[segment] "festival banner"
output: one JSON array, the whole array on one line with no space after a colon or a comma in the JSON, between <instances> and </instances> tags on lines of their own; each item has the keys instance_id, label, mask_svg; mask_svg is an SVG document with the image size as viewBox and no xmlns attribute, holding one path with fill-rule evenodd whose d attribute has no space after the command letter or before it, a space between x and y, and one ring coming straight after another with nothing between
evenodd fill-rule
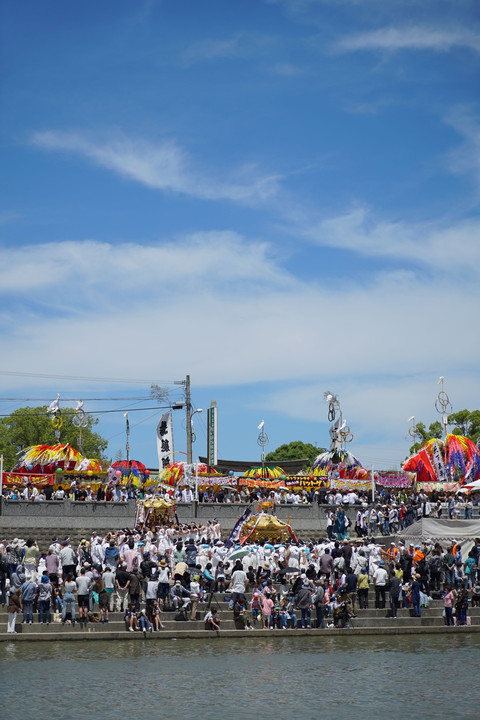
<instances>
[{"instance_id":1,"label":"festival banner","mask_svg":"<svg viewBox=\"0 0 480 720\"><path fill-rule=\"evenodd\" d=\"M317 476L310 478L308 476L300 477L296 476L286 478L285 483L286 487L290 489L295 488L310 490L327 489L329 486L329 480L326 476L321 478Z\"/></svg>"},{"instance_id":2,"label":"festival banner","mask_svg":"<svg viewBox=\"0 0 480 720\"><path fill-rule=\"evenodd\" d=\"M228 539L225 543L225 548L230 548L236 543L240 536L241 529L244 523L248 518L251 513L251 509L247 508L242 515L237 521Z\"/></svg>"},{"instance_id":3,"label":"festival banner","mask_svg":"<svg viewBox=\"0 0 480 720\"><path fill-rule=\"evenodd\" d=\"M345 490L352 490L367 491L371 490L371 480L344 480L337 478L331 480L330 486L332 489Z\"/></svg>"},{"instance_id":4,"label":"festival banner","mask_svg":"<svg viewBox=\"0 0 480 720\"><path fill-rule=\"evenodd\" d=\"M376 484L383 487L406 488L412 486L414 475L403 473L396 473L380 472L376 474Z\"/></svg>"},{"instance_id":5,"label":"festival banner","mask_svg":"<svg viewBox=\"0 0 480 720\"><path fill-rule=\"evenodd\" d=\"M455 483L433 482L417 482L416 485L417 491L431 492L436 491L440 491L450 493L456 492L462 489L460 484L456 482Z\"/></svg>"},{"instance_id":6,"label":"festival banner","mask_svg":"<svg viewBox=\"0 0 480 720\"><path fill-rule=\"evenodd\" d=\"M251 488L256 487L270 489L275 489L285 486L284 481L276 480L262 480L250 478L245 478L243 477L238 479L238 486L245 486Z\"/></svg>"},{"instance_id":7,"label":"festival banner","mask_svg":"<svg viewBox=\"0 0 480 720\"><path fill-rule=\"evenodd\" d=\"M447 473L441 451L439 447L438 442L434 442L432 448L433 460L437 477L439 481L446 482L448 479Z\"/></svg>"},{"instance_id":8,"label":"festival banner","mask_svg":"<svg viewBox=\"0 0 480 720\"><path fill-rule=\"evenodd\" d=\"M437 477L436 476L434 469L430 461L429 456L424 447L418 451L418 455L424 466L426 473L433 478Z\"/></svg>"},{"instance_id":9,"label":"festival banner","mask_svg":"<svg viewBox=\"0 0 480 720\"><path fill-rule=\"evenodd\" d=\"M227 476L219 476L205 477L198 474L198 486L224 486L235 487L237 483L237 479Z\"/></svg>"},{"instance_id":10,"label":"festival banner","mask_svg":"<svg viewBox=\"0 0 480 720\"><path fill-rule=\"evenodd\" d=\"M171 413L167 412L162 415L157 426L156 434L157 438L157 449L159 468L159 473L165 468L174 462L173 430Z\"/></svg>"},{"instance_id":11,"label":"festival banner","mask_svg":"<svg viewBox=\"0 0 480 720\"><path fill-rule=\"evenodd\" d=\"M22 473L8 472L3 472L3 485L8 487L13 486L25 486L30 483L35 486L39 486L54 485L54 474L42 474L42 473L27 475Z\"/></svg>"}]
</instances>

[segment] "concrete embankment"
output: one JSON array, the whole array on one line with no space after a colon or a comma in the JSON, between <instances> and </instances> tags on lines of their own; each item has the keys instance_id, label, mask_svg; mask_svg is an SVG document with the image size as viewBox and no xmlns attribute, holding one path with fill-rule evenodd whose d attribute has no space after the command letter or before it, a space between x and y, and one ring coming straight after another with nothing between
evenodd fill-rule
<instances>
[{"instance_id":1,"label":"concrete embankment","mask_svg":"<svg viewBox=\"0 0 480 720\"><path fill-rule=\"evenodd\" d=\"M442 600L432 600L427 608L422 608L422 617L411 617L408 609L400 609L396 619L386 617L387 609L374 609L374 592L369 592L369 609L357 609L357 617L351 619L348 628L338 629L332 627L299 629L286 629L262 630L260 620L253 631L236 629L233 613L229 609L223 595L215 595L211 607L217 611L220 622L219 632L205 630L203 619L207 606L206 602L200 605L196 620L181 622L175 620L176 612L162 612L162 621L166 628L146 635L146 640L159 640L170 639L187 640L212 637L225 638L234 638L248 636L279 638L294 635L304 635L312 641L321 641L329 637L358 636L382 636L412 634L427 634L476 633L480 632L480 608L469 608L470 625L457 627L448 627L444 625ZM0 641L31 642L59 641L136 640L144 639L143 632L130 632L126 629L122 613L118 612L109 613L109 623L89 622L85 628L77 624L64 624L52 622L48 625L38 623L36 615L34 624L22 624L22 615L17 616L16 634L6 634L7 614L4 609L0 614ZM315 625L315 613L312 612L312 625Z\"/></svg>"}]
</instances>

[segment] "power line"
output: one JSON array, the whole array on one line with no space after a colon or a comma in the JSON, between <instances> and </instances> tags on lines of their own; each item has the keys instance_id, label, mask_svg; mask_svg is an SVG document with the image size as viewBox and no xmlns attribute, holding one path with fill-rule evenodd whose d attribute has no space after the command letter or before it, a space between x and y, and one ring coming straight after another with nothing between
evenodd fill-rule
<instances>
[{"instance_id":1,"label":"power line","mask_svg":"<svg viewBox=\"0 0 480 720\"><path fill-rule=\"evenodd\" d=\"M159 406L143 408L136 408L128 407L120 409L101 410L93 411L84 411L86 415L92 415L94 416L102 414L112 413L131 412L168 409L172 409L171 405L167 406ZM43 416L50 415L47 413L29 413L29 416L33 417L38 416ZM0 417L10 417L13 413L7 414L0 414ZM177 409L182 409L184 408L178 407Z\"/></svg>"},{"instance_id":2,"label":"power line","mask_svg":"<svg viewBox=\"0 0 480 720\"><path fill-rule=\"evenodd\" d=\"M134 400L137 401L152 401L152 396L136 396L115 398L105 397L80 397L81 393L78 393L77 397L67 398L62 397L62 402L75 402L81 399L85 402L90 401L103 401L107 402L128 401ZM0 398L0 402L51 402L52 398L51 396L47 398Z\"/></svg>"},{"instance_id":3,"label":"power line","mask_svg":"<svg viewBox=\"0 0 480 720\"><path fill-rule=\"evenodd\" d=\"M82 376L60 375L41 373L35 373L0 370L0 375L9 376L63 380L89 381L94 382L105 382L129 384L143 384L152 385L156 384L167 385L175 385L184 384L185 381L177 381L173 380L165 381L155 383L152 381L133 379L117 378L93 377Z\"/></svg>"}]
</instances>

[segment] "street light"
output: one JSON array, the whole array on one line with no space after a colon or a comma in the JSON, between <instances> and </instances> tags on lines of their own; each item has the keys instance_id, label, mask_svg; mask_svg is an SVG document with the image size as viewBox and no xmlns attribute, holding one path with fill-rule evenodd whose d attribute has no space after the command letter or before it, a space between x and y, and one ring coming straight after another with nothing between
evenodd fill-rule
<instances>
[{"instance_id":1,"label":"street light","mask_svg":"<svg viewBox=\"0 0 480 720\"><path fill-rule=\"evenodd\" d=\"M195 436L193 424L193 416L198 413L202 413L203 412L203 408L199 408L193 412L190 417L191 431L191 435L193 443L195 440Z\"/></svg>"},{"instance_id":2,"label":"street light","mask_svg":"<svg viewBox=\"0 0 480 720\"><path fill-rule=\"evenodd\" d=\"M192 449L193 427L193 416L204 411L200 408L191 413L191 407L190 398L191 397L187 396L186 408L187 412L187 464L192 464Z\"/></svg>"}]
</instances>

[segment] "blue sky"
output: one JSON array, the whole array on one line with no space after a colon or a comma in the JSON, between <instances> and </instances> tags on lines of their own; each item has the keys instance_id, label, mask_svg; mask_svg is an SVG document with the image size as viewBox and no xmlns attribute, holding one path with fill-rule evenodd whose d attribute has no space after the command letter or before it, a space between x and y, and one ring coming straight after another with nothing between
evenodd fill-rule
<instances>
[{"instance_id":1,"label":"blue sky","mask_svg":"<svg viewBox=\"0 0 480 720\"><path fill-rule=\"evenodd\" d=\"M191 376L194 407L219 403L219 457L251 460L259 457L257 424L264 418L271 449L291 440L329 444L324 390L337 392L354 437L350 448L366 466L397 467L409 450L405 435L410 415L430 423L437 418L434 403L441 374L454 410L479 408L480 112L479 102L480 24L476 2L374 0L113 1L72 3L3 0L1 38L0 338L3 350L0 379L0 413L9 413L26 398L87 397L86 410L114 409L131 403L150 408L149 382L161 384ZM132 418L132 454L152 466L156 463L155 428L160 412L144 411ZM102 416L99 429L108 439L112 457L123 448L123 413ZM197 414L195 454L205 454L205 421ZM175 413L176 448L185 452L185 417ZM145 384L87 381L79 378L141 379ZM172 400L180 399L180 386L169 385Z\"/></svg>"}]
</instances>

